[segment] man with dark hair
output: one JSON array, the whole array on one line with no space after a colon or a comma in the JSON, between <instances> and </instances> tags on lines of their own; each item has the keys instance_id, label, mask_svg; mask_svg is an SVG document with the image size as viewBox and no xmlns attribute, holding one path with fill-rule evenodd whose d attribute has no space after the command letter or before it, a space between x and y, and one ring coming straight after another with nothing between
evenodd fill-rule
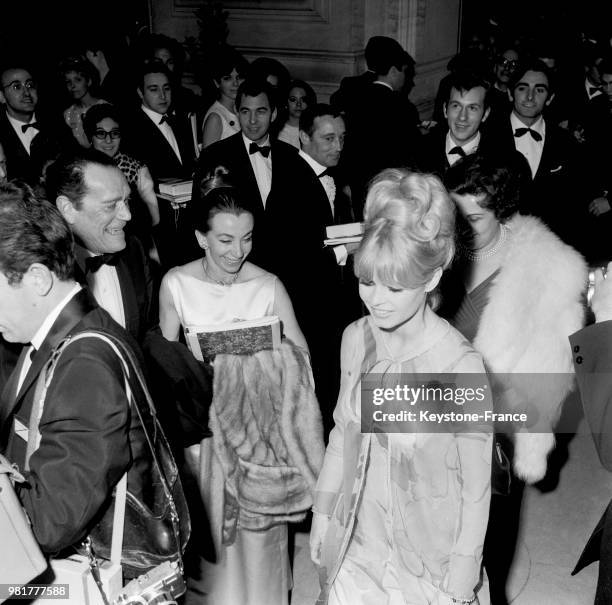
<instances>
[{"instance_id":1,"label":"man with dark hair","mask_svg":"<svg viewBox=\"0 0 612 605\"><path fill-rule=\"evenodd\" d=\"M271 267L286 287L293 304L297 320L309 345L316 390L327 432L333 427L332 414L337 399L339 384L339 359L338 352L343 328L360 314L356 283L350 269L345 266L349 250L343 246L323 248L327 225L347 223L354 220L350 203L336 177L335 169L341 159L346 128L340 111L324 103L306 107L300 118L300 137L301 149L286 166L281 185L270 202L269 217L276 250Z\"/></svg>"},{"instance_id":2,"label":"man with dark hair","mask_svg":"<svg viewBox=\"0 0 612 605\"><path fill-rule=\"evenodd\" d=\"M48 199L55 204L73 231L76 240L75 251L79 281L88 285L99 305L103 308L141 344L148 329L157 324L157 301L153 286L153 280L147 258L139 241L135 237L126 238L124 229L131 216L129 208L130 189L124 176L111 159L104 154L92 151L70 156L62 156L47 168L46 185Z\"/></svg>"},{"instance_id":3,"label":"man with dark hair","mask_svg":"<svg viewBox=\"0 0 612 605\"><path fill-rule=\"evenodd\" d=\"M10 184L0 185L0 331L7 341L27 344L3 393L0 408L0 451L19 467L28 482L17 488L19 498L29 517L35 537L45 553L56 556L86 537L108 507L113 489L132 461L129 402L120 362L107 344L89 337L71 344L61 357L49 382L38 426L39 444L26 464L26 447L37 442L37 435L29 435L30 418L33 410L37 380L56 348L66 337L91 328L105 329L128 344L129 337L88 295L74 279L73 241L70 229L54 206L34 195L29 186Z\"/></svg>"},{"instance_id":4,"label":"man with dark hair","mask_svg":"<svg viewBox=\"0 0 612 605\"><path fill-rule=\"evenodd\" d=\"M37 83L28 69L18 63L7 67L0 72L0 111L0 142L6 155L7 168L13 179L21 179L33 185L38 183L45 163L59 151L58 129L36 113L38 102Z\"/></svg>"},{"instance_id":5,"label":"man with dark hair","mask_svg":"<svg viewBox=\"0 0 612 605\"><path fill-rule=\"evenodd\" d=\"M519 55L516 49L512 46L507 46L497 55L493 69L494 80L489 93L489 105L493 115L499 114L504 115L509 114L512 108L508 92L509 83L519 63Z\"/></svg>"},{"instance_id":6,"label":"man with dark hair","mask_svg":"<svg viewBox=\"0 0 612 605\"><path fill-rule=\"evenodd\" d=\"M211 175L216 167L223 166L228 169L231 181L241 189L245 197L253 201L255 225L253 247L250 258L256 263L268 268L266 239L269 206L268 201L272 199L279 176L288 174L286 167L287 160L297 154L295 148L281 141L271 141L269 134L271 122L276 118L276 110L274 94L269 84L263 80L247 78L239 87L236 98L236 106L241 132L219 141L204 149L201 155L195 172L192 199L193 204L199 203L201 199L200 184L207 175ZM194 250L194 258L199 252Z\"/></svg>"},{"instance_id":7,"label":"man with dark hair","mask_svg":"<svg viewBox=\"0 0 612 605\"><path fill-rule=\"evenodd\" d=\"M379 64L387 46L395 42L392 39L385 36L371 36L367 42L364 53L367 70L363 73L359 75L345 77L341 80L339 89L330 96L330 104L348 112L353 102L361 96L369 84L371 84L376 78L375 66Z\"/></svg>"},{"instance_id":8,"label":"man with dark hair","mask_svg":"<svg viewBox=\"0 0 612 605\"><path fill-rule=\"evenodd\" d=\"M347 115L347 142L343 169L350 177L350 184L355 214L360 218L365 197L368 181L382 169L407 165L413 157L420 141L420 135L417 125L414 121L414 114L407 99L402 92L407 80L407 74L414 64L413 60L397 41L389 38L383 38L376 59L372 64L372 68L376 75L374 80L355 101Z\"/></svg>"},{"instance_id":9,"label":"man with dark hair","mask_svg":"<svg viewBox=\"0 0 612 605\"><path fill-rule=\"evenodd\" d=\"M534 59L523 63L516 70L510 84L510 93L514 108L509 116L501 116L488 122L486 136L491 136L501 149L516 150L524 156L530 166L531 180L522 205L521 212L538 216L563 239L572 244L576 227L575 219L578 211L577 198L578 193L574 186L576 170L576 152L568 134L555 125L545 120L544 110L554 97L554 82L550 70L542 61Z\"/></svg>"}]
</instances>

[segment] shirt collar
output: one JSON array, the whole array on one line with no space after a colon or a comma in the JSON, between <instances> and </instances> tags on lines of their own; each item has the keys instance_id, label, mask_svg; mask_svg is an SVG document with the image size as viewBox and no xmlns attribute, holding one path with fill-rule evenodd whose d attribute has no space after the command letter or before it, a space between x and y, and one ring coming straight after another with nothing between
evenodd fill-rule
<instances>
[{"instance_id":1,"label":"shirt collar","mask_svg":"<svg viewBox=\"0 0 612 605\"><path fill-rule=\"evenodd\" d=\"M27 124L31 124L36 122L36 117L34 113L31 118L28 122L23 122L11 116L10 116L8 112L6 112L7 119L8 119L15 129L19 128L20 130L22 126L23 126Z\"/></svg>"},{"instance_id":2,"label":"shirt collar","mask_svg":"<svg viewBox=\"0 0 612 605\"><path fill-rule=\"evenodd\" d=\"M541 115L536 122L527 128L529 128L537 132L541 135L543 141L545 134L545 121ZM524 128L528 126L523 123L513 110L510 117L511 124L513 131L519 128Z\"/></svg>"},{"instance_id":3,"label":"shirt collar","mask_svg":"<svg viewBox=\"0 0 612 605\"><path fill-rule=\"evenodd\" d=\"M387 82L379 81L381 80L376 80L372 83L382 85L388 88L392 91L393 91L393 87L389 84Z\"/></svg>"},{"instance_id":4,"label":"shirt collar","mask_svg":"<svg viewBox=\"0 0 612 605\"><path fill-rule=\"evenodd\" d=\"M446 138L446 154L448 154L450 150L457 146L461 147L467 156L468 155L475 151L478 147L480 142L481 136L480 130L477 133L475 137L463 145L458 145L452 140L450 132L447 133Z\"/></svg>"},{"instance_id":5,"label":"shirt collar","mask_svg":"<svg viewBox=\"0 0 612 605\"><path fill-rule=\"evenodd\" d=\"M313 170L317 176L324 172L327 168L315 160L305 152L301 149L298 153L309 165Z\"/></svg>"},{"instance_id":6,"label":"shirt collar","mask_svg":"<svg viewBox=\"0 0 612 605\"><path fill-rule=\"evenodd\" d=\"M142 111L158 126L161 126L160 122L163 117L166 114L161 114L148 108L143 104L141 107Z\"/></svg>"},{"instance_id":7,"label":"shirt collar","mask_svg":"<svg viewBox=\"0 0 612 605\"><path fill-rule=\"evenodd\" d=\"M76 282L70 291L52 310L47 316L31 340L31 344L38 350L41 346L59 315L68 302L82 289L81 285Z\"/></svg>"},{"instance_id":8,"label":"shirt collar","mask_svg":"<svg viewBox=\"0 0 612 605\"><path fill-rule=\"evenodd\" d=\"M255 142L253 141L247 137L242 133L243 140L246 150L250 153L249 149L251 144ZM263 146L270 145L270 139L269 135L266 135L266 137L264 141L260 144L258 143L259 146Z\"/></svg>"}]
</instances>

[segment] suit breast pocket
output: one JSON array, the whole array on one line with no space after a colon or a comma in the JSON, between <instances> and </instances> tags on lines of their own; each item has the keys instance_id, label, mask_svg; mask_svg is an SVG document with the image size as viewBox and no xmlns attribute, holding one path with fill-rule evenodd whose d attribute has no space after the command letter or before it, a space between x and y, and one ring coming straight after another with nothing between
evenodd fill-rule
<instances>
[{"instance_id":1,"label":"suit breast pocket","mask_svg":"<svg viewBox=\"0 0 612 605\"><path fill-rule=\"evenodd\" d=\"M552 168L549 170L549 174L558 174L562 172L563 172L563 165L559 165L556 167Z\"/></svg>"}]
</instances>

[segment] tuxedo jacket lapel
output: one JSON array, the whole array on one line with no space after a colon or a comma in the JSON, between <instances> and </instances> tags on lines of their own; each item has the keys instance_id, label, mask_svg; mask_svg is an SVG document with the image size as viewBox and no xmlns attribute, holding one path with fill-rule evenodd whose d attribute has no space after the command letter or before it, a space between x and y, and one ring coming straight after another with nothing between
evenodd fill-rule
<instances>
[{"instance_id":1,"label":"tuxedo jacket lapel","mask_svg":"<svg viewBox=\"0 0 612 605\"><path fill-rule=\"evenodd\" d=\"M129 255L125 253L121 255L116 267L118 278L120 283L120 287L125 319L125 327L127 331L134 335L139 333L139 326L140 322L138 302L136 292L139 285L138 283L140 276L135 272L130 270Z\"/></svg>"},{"instance_id":2,"label":"tuxedo jacket lapel","mask_svg":"<svg viewBox=\"0 0 612 605\"><path fill-rule=\"evenodd\" d=\"M253 199L259 199L262 213L264 209L264 202L261 196L254 171L250 160L249 153L245 147L241 132L238 133L233 140L235 158L236 158L238 173L244 175L242 182L245 188L253 196Z\"/></svg>"}]
</instances>

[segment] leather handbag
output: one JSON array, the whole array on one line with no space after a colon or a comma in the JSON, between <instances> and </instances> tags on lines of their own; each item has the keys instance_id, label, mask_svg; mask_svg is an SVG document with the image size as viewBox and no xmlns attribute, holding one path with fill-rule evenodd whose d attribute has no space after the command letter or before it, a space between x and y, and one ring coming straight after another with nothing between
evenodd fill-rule
<instances>
[{"instance_id":1,"label":"leather handbag","mask_svg":"<svg viewBox=\"0 0 612 605\"><path fill-rule=\"evenodd\" d=\"M132 416L136 415L139 421L137 427L131 426L130 433L137 429L144 434L144 446L141 451L132 451L133 463L127 474L127 490L125 500L125 516L121 558L121 564L126 577L136 577L169 560L176 560L182 570L182 554L189 539L191 528L188 510L177 468L138 363L129 347L114 335L105 331L92 329L69 336L59 344L39 378L40 394L36 394L31 418L27 458L37 448L40 437L38 429L46 392L61 354L71 343L84 338L99 338L109 345L121 361L124 374L126 392L130 402ZM111 546L114 523L114 506L110 506L100 520L90 532L89 537L95 557L111 560Z\"/></svg>"},{"instance_id":2,"label":"leather handbag","mask_svg":"<svg viewBox=\"0 0 612 605\"><path fill-rule=\"evenodd\" d=\"M24 482L23 478L4 456L0 455L0 536L2 537L0 551L0 581L5 584L16 585L26 584L39 575L47 568L47 563L33 535L29 520L14 491L13 482ZM0 596L0 604L6 600Z\"/></svg>"}]
</instances>

